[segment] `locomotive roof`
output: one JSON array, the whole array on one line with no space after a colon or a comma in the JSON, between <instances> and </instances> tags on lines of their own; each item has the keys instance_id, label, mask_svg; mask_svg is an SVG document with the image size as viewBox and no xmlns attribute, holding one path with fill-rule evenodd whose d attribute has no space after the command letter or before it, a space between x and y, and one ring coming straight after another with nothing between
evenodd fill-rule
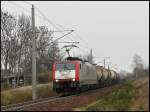
<instances>
[{"instance_id":1,"label":"locomotive roof","mask_svg":"<svg viewBox=\"0 0 150 112\"><path fill-rule=\"evenodd\" d=\"M65 61L56 61L55 64L58 63L71 63L78 62L78 60L74 60L70 61L72 60L69 60Z\"/></svg>"},{"instance_id":2,"label":"locomotive roof","mask_svg":"<svg viewBox=\"0 0 150 112\"><path fill-rule=\"evenodd\" d=\"M66 63L77 62L77 61L81 62L85 62L90 63L86 60L84 60L80 58L76 57L68 57L63 61L55 61L55 63Z\"/></svg>"},{"instance_id":3,"label":"locomotive roof","mask_svg":"<svg viewBox=\"0 0 150 112\"><path fill-rule=\"evenodd\" d=\"M70 61L74 60L75 62L75 60L87 62L89 61L85 60L84 60L78 57L67 57L66 60L72 60Z\"/></svg>"}]
</instances>

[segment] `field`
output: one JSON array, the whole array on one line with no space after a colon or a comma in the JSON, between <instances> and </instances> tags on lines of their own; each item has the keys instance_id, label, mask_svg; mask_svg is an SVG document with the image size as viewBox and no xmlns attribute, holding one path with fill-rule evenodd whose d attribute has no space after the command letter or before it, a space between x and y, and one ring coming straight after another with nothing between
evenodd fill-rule
<instances>
[{"instance_id":1,"label":"field","mask_svg":"<svg viewBox=\"0 0 150 112\"><path fill-rule=\"evenodd\" d=\"M114 91L107 95L105 95L101 98L97 98L99 99L95 101L84 106L72 109L75 111L126 111L130 110L135 111L148 111L149 109L149 83L148 77L144 77L144 78L139 79L133 82L130 81L124 84L118 88L113 90Z\"/></svg>"}]
</instances>

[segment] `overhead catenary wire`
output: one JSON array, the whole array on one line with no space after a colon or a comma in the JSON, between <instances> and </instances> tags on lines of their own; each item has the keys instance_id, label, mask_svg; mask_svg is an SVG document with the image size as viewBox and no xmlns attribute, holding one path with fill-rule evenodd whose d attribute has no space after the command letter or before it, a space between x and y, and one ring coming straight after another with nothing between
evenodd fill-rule
<instances>
[{"instance_id":1,"label":"overhead catenary wire","mask_svg":"<svg viewBox=\"0 0 150 112\"><path fill-rule=\"evenodd\" d=\"M93 53L96 55L97 55L95 51L92 47L87 47L89 46L88 42L84 39L82 38L84 37L82 37L76 32L74 32L77 36L79 39L83 40L83 44L84 42L85 46L83 45L80 45L83 47L89 50L92 48Z\"/></svg>"},{"instance_id":2,"label":"overhead catenary wire","mask_svg":"<svg viewBox=\"0 0 150 112\"><path fill-rule=\"evenodd\" d=\"M80 40L82 40L85 45L85 47L82 43L82 46L80 43L81 46L89 50L92 48L93 53L96 55L96 54L95 50L91 47L87 47L90 45L86 42L88 41L86 41L80 36L75 32L74 32Z\"/></svg>"},{"instance_id":3,"label":"overhead catenary wire","mask_svg":"<svg viewBox=\"0 0 150 112\"><path fill-rule=\"evenodd\" d=\"M59 27L61 27L61 29L63 29L64 31L67 31L67 30L64 30L64 26L57 24L57 26L50 20L39 10L40 9L35 6L36 9L37 9L37 10L44 19L47 20L50 24L53 25L53 27L55 27L57 30L60 30L60 28ZM79 37L80 40L83 40L85 42L86 41L79 36L75 31L76 35L78 35L77 37ZM22 1L28 4L28 5L33 5L30 3L25 1ZM87 48L89 50L89 47L86 46L84 46L84 48ZM75 41L70 37L71 41ZM87 42L86 42L86 45L88 45ZM83 47L83 45L81 45ZM56 27L59 26L59 27ZM57 31L56 31L57 32ZM62 33L63 33L63 32Z\"/></svg>"},{"instance_id":4,"label":"overhead catenary wire","mask_svg":"<svg viewBox=\"0 0 150 112\"><path fill-rule=\"evenodd\" d=\"M53 27L55 27L58 31L55 32L61 31L61 29L57 26L43 14L37 7L35 6L36 9L37 9L37 11L42 15L43 19L44 19L49 22L50 24L53 25ZM63 29L63 31L61 33L66 36L66 34L64 34L65 31L69 31L69 30L65 30ZM73 40L69 37L72 42ZM70 30L71 31L71 30Z\"/></svg>"},{"instance_id":5,"label":"overhead catenary wire","mask_svg":"<svg viewBox=\"0 0 150 112\"><path fill-rule=\"evenodd\" d=\"M40 9L35 6L35 10L36 8L37 10L43 18L44 19L47 21L54 27L58 30L60 30L60 28L58 27L49 19L40 11ZM32 4L26 1L21 1L29 5L33 5ZM70 30L64 30L60 32L64 34L63 32L68 31ZM62 27L62 25L56 24L58 25ZM54 32L58 32L60 31L56 31ZM73 41L72 38L71 40Z\"/></svg>"},{"instance_id":6,"label":"overhead catenary wire","mask_svg":"<svg viewBox=\"0 0 150 112\"><path fill-rule=\"evenodd\" d=\"M28 10L22 6L21 6L18 4L11 1L9 2L7 2L17 7L23 11L25 11L29 14L31 14L31 11ZM38 12L35 12L35 15L40 18L42 19L44 18L40 15L36 13ZM26 2L24 1L23 1L21 2ZM31 3L30 5L32 5Z\"/></svg>"},{"instance_id":7,"label":"overhead catenary wire","mask_svg":"<svg viewBox=\"0 0 150 112\"><path fill-rule=\"evenodd\" d=\"M41 16L40 17L37 13L36 16L42 18L43 20L43 16L40 10L34 5L37 10L40 11ZM21 1L24 3L28 5L32 6L33 4L26 1ZM51 23L52 25L54 24L52 23Z\"/></svg>"},{"instance_id":8,"label":"overhead catenary wire","mask_svg":"<svg viewBox=\"0 0 150 112\"><path fill-rule=\"evenodd\" d=\"M20 8L21 9L23 10L21 11L25 11L29 13L30 15L31 13L31 11L26 9L27 8L22 7L19 5L15 3L13 2L15 1L10 1L6 3L9 3L15 6Z\"/></svg>"},{"instance_id":9,"label":"overhead catenary wire","mask_svg":"<svg viewBox=\"0 0 150 112\"><path fill-rule=\"evenodd\" d=\"M62 25L57 24L53 22L47 17L44 15L42 11L40 11L40 10L36 5L35 8L40 15L36 14L36 16L42 18L44 20L45 20L56 29L60 31L56 31L57 32L61 31L59 32L63 34L64 34L65 31L69 31L70 30L66 30L64 26ZM92 48L89 47L89 43L75 31L74 33L76 36L75 37L79 39L81 41L79 45L80 45L83 51L83 48L85 52L86 50L85 49L89 50ZM14 5L20 8L21 8L26 11L30 13L30 11L20 6L15 4L16 3L13 3ZM26 1L21 1L29 5L31 5L33 4ZM76 40L74 39L76 38L72 39L71 37L67 38L72 41ZM92 49L94 54L95 56L96 54L96 53L94 49ZM62 29L64 30L61 30Z\"/></svg>"},{"instance_id":10,"label":"overhead catenary wire","mask_svg":"<svg viewBox=\"0 0 150 112\"><path fill-rule=\"evenodd\" d=\"M78 45L80 45L84 48L88 50L90 50L90 47L86 46L89 44L86 44L84 40L79 36L75 35L75 39L76 38L77 38L81 41L83 41L79 43L81 44ZM75 34L76 30L74 33ZM80 38L79 39L79 37L80 37ZM83 43L84 43L84 44L83 45Z\"/></svg>"},{"instance_id":11,"label":"overhead catenary wire","mask_svg":"<svg viewBox=\"0 0 150 112\"><path fill-rule=\"evenodd\" d=\"M22 6L18 5L20 4L14 3L14 1L12 1L8 2L8 3L13 5L19 8L23 11L25 11L30 14L32 13L30 12L32 11L28 10ZM40 16L35 12L35 15L40 18L44 18L41 16ZM23 1L22 0L22 2L23 2Z\"/></svg>"},{"instance_id":12,"label":"overhead catenary wire","mask_svg":"<svg viewBox=\"0 0 150 112\"><path fill-rule=\"evenodd\" d=\"M84 41L85 45L90 45L80 36L79 36L77 32L73 32L77 35L77 37L83 41ZM88 46L87 48L89 48Z\"/></svg>"},{"instance_id":13,"label":"overhead catenary wire","mask_svg":"<svg viewBox=\"0 0 150 112\"><path fill-rule=\"evenodd\" d=\"M42 16L45 20L46 20L58 30L61 30L56 26L54 26L56 25L52 23L54 22L50 22L52 21L48 19L39 9L35 6L35 10L36 8L37 10Z\"/></svg>"},{"instance_id":14,"label":"overhead catenary wire","mask_svg":"<svg viewBox=\"0 0 150 112\"><path fill-rule=\"evenodd\" d=\"M21 1L27 4L32 6L33 4L26 1Z\"/></svg>"},{"instance_id":15,"label":"overhead catenary wire","mask_svg":"<svg viewBox=\"0 0 150 112\"><path fill-rule=\"evenodd\" d=\"M65 31L66 31L68 30L64 30L64 26L63 26L59 24L55 24L43 14L40 10L40 9L35 6L35 7L40 14L42 15L43 19L47 20L50 24L54 26L57 30L60 30L60 26L61 28L62 29ZM70 37L68 38L72 41L75 41ZM29 3L28 3L28 4L32 5ZM63 32L62 32L63 34L65 33ZM56 27L56 25L57 25L57 26ZM59 26L59 27L58 28L58 26Z\"/></svg>"},{"instance_id":16,"label":"overhead catenary wire","mask_svg":"<svg viewBox=\"0 0 150 112\"><path fill-rule=\"evenodd\" d=\"M43 14L36 6L35 7L44 19L46 19L52 26L53 24L53 28L54 27L59 30L60 30L56 25ZM22 7L17 4L13 3L14 5L24 10L25 10L30 13L30 11ZM21 1L29 5L33 5L32 4L26 1ZM65 28L61 25L58 24L56 24L60 26L58 27L61 27L63 29ZM71 41L75 41L71 38L70 37ZM65 31L70 31L68 30L64 30ZM39 15L38 16L39 17L41 18ZM35 15L37 16L37 14ZM87 46L86 48L88 48ZM56 30L56 32L57 32L57 31ZM59 31L58 30L58 32L59 32ZM62 32L63 34L63 31ZM81 39L81 38L80 37L80 39ZM82 40L83 40L83 39L82 38ZM85 46L84 45L84 47L85 47Z\"/></svg>"},{"instance_id":17,"label":"overhead catenary wire","mask_svg":"<svg viewBox=\"0 0 150 112\"><path fill-rule=\"evenodd\" d=\"M40 14L41 15L40 19L41 18L49 22L50 24L51 25L57 29L58 30L60 30L57 26L44 15L37 7L35 7ZM64 30L62 31L54 31L56 32L60 32L64 34L63 32L68 31L70 30ZM50 30L53 31L55 30ZM32 5L31 3L30 5ZM39 18L39 15L38 16ZM65 35L66 37L66 34ZM71 38L71 40L72 40L72 39Z\"/></svg>"}]
</instances>

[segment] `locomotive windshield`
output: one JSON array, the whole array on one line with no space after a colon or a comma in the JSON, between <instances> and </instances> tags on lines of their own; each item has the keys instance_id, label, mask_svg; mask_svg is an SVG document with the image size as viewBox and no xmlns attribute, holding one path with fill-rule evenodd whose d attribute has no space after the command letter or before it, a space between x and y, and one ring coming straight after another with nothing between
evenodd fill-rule
<instances>
[{"instance_id":1,"label":"locomotive windshield","mask_svg":"<svg viewBox=\"0 0 150 112\"><path fill-rule=\"evenodd\" d=\"M75 64L66 63L68 64L57 63L59 64L56 64L56 70L75 70Z\"/></svg>"}]
</instances>

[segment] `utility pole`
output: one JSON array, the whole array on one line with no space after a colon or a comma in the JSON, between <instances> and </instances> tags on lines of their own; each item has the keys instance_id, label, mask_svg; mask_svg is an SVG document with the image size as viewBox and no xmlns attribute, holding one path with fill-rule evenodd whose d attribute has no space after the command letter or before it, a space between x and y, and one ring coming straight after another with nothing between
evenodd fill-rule
<instances>
[{"instance_id":1,"label":"utility pole","mask_svg":"<svg viewBox=\"0 0 150 112\"><path fill-rule=\"evenodd\" d=\"M108 62L108 69L110 69L111 62Z\"/></svg>"},{"instance_id":2,"label":"utility pole","mask_svg":"<svg viewBox=\"0 0 150 112\"><path fill-rule=\"evenodd\" d=\"M90 54L90 63L93 64L93 57L92 53L92 49L91 47Z\"/></svg>"},{"instance_id":3,"label":"utility pole","mask_svg":"<svg viewBox=\"0 0 150 112\"><path fill-rule=\"evenodd\" d=\"M105 57L104 59L104 69L105 67Z\"/></svg>"},{"instance_id":4,"label":"utility pole","mask_svg":"<svg viewBox=\"0 0 150 112\"><path fill-rule=\"evenodd\" d=\"M106 59L110 59L110 57L102 57L103 59L99 62L97 63L103 63L105 69L106 62ZM98 58L100 57L96 57L94 58Z\"/></svg>"},{"instance_id":5,"label":"utility pole","mask_svg":"<svg viewBox=\"0 0 150 112\"><path fill-rule=\"evenodd\" d=\"M35 32L35 20L34 9L34 5L32 5L31 13L32 21L32 100L35 100L37 98L36 91L36 44L35 35L36 37Z\"/></svg>"},{"instance_id":6,"label":"utility pole","mask_svg":"<svg viewBox=\"0 0 150 112\"><path fill-rule=\"evenodd\" d=\"M110 69L108 64L108 71Z\"/></svg>"},{"instance_id":7,"label":"utility pole","mask_svg":"<svg viewBox=\"0 0 150 112\"><path fill-rule=\"evenodd\" d=\"M106 59L110 59L110 57L104 57L104 67L105 69L105 65Z\"/></svg>"}]
</instances>

